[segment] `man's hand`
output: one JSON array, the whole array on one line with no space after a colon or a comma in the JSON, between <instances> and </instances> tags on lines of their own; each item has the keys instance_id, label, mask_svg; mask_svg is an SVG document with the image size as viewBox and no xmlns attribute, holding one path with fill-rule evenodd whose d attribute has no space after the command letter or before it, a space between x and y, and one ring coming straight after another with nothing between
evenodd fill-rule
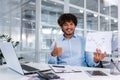
<instances>
[{"instance_id":1,"label":"man's hand","mask_svg":"<svg viewBox=\"0 0 120 80\"><path fill-rule=\"evenodd\" d=\"M62 55L62 48L61 47L57 47L57 43L55 43L54 49L52 53L52 56L58 56Z\"/></svg>"},{"instance_id":2,"label":"man's hand","mask_svg":"<svg viewBox=\"0 0 120 80\"><path fill-rule=\"evenodd\" d=\"M96 51L94 55L94 61L97 62L104 59L106 56L106 52L103 53L103 55L100 49L96 49Z\"/></svg>"}]
</instances>

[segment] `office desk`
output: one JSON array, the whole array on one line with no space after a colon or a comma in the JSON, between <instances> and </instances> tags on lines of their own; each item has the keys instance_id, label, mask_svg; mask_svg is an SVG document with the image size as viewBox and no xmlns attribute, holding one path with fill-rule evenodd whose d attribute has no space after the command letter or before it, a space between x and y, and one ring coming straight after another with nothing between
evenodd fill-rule
<instances>
[{"instance_id":1,"label":"office desk","mask_svg":"<svg viewBox=\"0 0 120 80\"><path fill-rule=\"evenodd\" d=\"M108 69L96 68L82 67L78 67L80 68L82 72L76 73L57 73L57 75L58 75L62 78L64 78L64 80L119 80L120 79L120 75L112 75L110 74L110 70ZM0 80L29 80L30 77L24 76L17 73L8 68L7 65L3 65L1 66L0 67ZM102 71L108 75L109 76L89 76L85 71L88 70L98 70ZM48 67L47 64L42 64L42 65L42 67L41 67L40 66L41 64L38 64L38 67L37 64L35 64L33 65L36 66L36 68L40 67L41 69L43 66L45 68L46 67L47 68ZM37 80L39 79L34 79ZM33 78L32 80L34 80Z\"/></svg>"},{"instance_id":2,"label":"office desk","mask_svg":"<svg viewBox=\"0 0 120 80\"><path fill-rule=\"evenodd\" d=\"M29 78L29 77L21 75L12 70L7 67L7 65L4 65L0 66L0 80L28 80Z\"/></svg>"}]
</instances>

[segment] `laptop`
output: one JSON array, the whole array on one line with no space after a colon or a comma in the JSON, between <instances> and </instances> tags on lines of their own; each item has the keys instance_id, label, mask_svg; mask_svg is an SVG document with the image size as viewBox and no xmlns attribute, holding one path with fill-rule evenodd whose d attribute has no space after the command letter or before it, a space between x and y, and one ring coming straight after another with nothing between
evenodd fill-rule
<instances>
[{"instance_id":1,"label":"laptop","mask_svg":"<svg viewBox=\"0 0 120 80\"><path fill-rule=\"evenodd\" d=\"M14 49L12 43L10 42L1 42L0 44L0 48L4 57L7 64L9 68L23 75L31 74L36 73L39 71L40 71L40 70L30 66L29 65L21 64L20 63Z\"/></svg>"}]
</instances>

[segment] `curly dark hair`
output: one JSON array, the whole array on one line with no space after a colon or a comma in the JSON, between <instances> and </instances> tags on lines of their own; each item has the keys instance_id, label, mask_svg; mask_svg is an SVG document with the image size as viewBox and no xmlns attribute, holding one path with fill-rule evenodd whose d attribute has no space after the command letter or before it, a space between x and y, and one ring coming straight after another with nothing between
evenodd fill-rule
<instances>
[{"instance_id":1,"label":"curly dark hair","mask_svg":"<svg viewBox=\"0 0 120 80\"><path fill-rule=\"evenodd\" d=\"M77 17L74 15L70 13L66 13L62 14L58 19L58 23L60 27L61 26L62 27L65 22L68 22L72 21L75 25L76 27L77 25Z\"/></svg>"}]
</instances>

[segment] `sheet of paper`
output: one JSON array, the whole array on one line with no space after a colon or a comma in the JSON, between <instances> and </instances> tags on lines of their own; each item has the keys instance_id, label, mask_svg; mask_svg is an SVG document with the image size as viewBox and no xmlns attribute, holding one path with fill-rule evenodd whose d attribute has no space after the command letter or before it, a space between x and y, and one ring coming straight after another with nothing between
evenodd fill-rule
<instances>
[{"instance_id":1,"label":"sheet of paper","mask_svg":"<svg viewBox=\"0 0 120 80\"><path fill-rule=\"evenodd\" d=\"M68 72L72 72L72 70L67 68L67 66L64 66L64 65L49 65L55 73L56 72L56 73L68 73ZM64 67L59 67L59 66L64 66ZM56 66L56 67L53 67L53 66ZM58 67L57 66L58 66Z\"/></svg>"},{"instance_id":2,"label":"sheet of paper","mask_svg":"<svg viewBox=\"0 0 120 80\"><path fill-rule=\"evenodd\" d=\"M88 33L87 37L86 38L86 46L85 50L89 52L95 52L96 50L96 48L101 49L102 52L106 51L107 54L111 54L111 48L112 36L112 32L108 31L104 31L106 32L98 32Z\"/></svg>"},{"instance_id":3,"label":"sheet of paper","mask_svg":"<svg viewBox=\"0 0 120 80\"><path fill-rule=\"evenodd\" d=\"M75 67L68 66L70 65L64 65L66 66L62 65L49 65L52 69L54 72L59 73L69 73L82 72L81 69L78 68L74 66ZM64 66L65 67L60 67L60 66Z\"/></svg>"}]
</instances>

